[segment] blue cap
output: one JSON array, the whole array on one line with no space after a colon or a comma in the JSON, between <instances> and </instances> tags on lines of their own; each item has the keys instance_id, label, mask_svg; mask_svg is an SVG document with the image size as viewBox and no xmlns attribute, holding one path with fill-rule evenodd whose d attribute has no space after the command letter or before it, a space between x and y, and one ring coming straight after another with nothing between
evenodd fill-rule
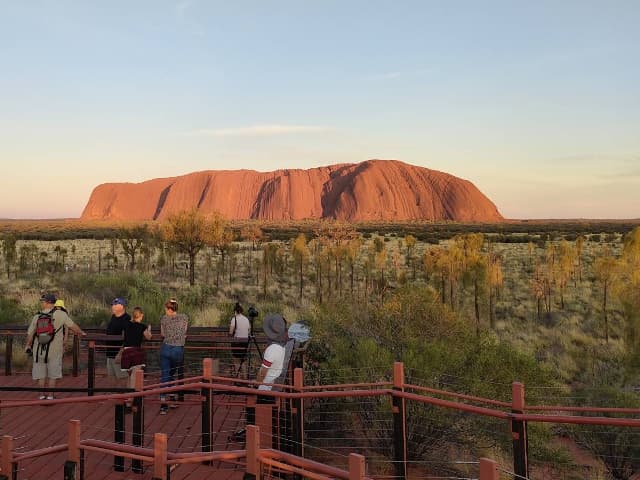
<instances>
[{"instance_id":1,"label":"blue cap","mask_svg":"<svg viewBox=\"0 0 640 480\"><path fill-rule=\"evenodd\" d=\"M52 304L55 304L56 300L57 300L55 295L50 293L46 294L43 294L40 299L41 301Z\"/></svg>"},{"instance_id":2,"label":"blue cap","mask_svg":"<svg viewBox=\"0 0 640 480\"><path fill-rule=\"evenodd\" d=\"M112 300L111 305L118 305L127 306L127 302L125 298L119 297L117 297Z\"/></svg>"}]
</instances>

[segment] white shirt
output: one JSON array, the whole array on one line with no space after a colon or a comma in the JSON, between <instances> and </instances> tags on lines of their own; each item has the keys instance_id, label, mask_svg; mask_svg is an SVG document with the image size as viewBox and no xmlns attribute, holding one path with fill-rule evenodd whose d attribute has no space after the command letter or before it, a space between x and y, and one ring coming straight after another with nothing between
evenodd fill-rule
<instances>
[{"instance_id":1,"label":"white shirt","mask_svg":"<svg viewBox=\"0 0 640 480\"><path fill-rule=\"evenodd\" d=\"M271 384L281 375L284 366L285 352L285 347L278 344L270 344L265 350L262 363L262 367L267 368L268 370L263 380L263 383L268 385L260 385L258 390L271 390L272 388Z\"/></svg>"},{"instance_id":2,"label":"white shirt","mask_svg":"<svg viewBox=\"0 0 640 480\"><path fill-rule=\"evenodd\" d=\"M250 323L247 317L241 314L236 314L231 320L231 328L235 327L233 332L234 338L248 338L250 334Z\"/></svg>"}]
</instances>

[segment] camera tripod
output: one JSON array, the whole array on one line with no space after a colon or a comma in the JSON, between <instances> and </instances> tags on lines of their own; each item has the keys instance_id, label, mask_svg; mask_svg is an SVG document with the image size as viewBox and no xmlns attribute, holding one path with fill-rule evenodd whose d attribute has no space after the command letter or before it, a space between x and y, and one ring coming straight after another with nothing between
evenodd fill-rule
<instances>
[{"instance_id":1,"label":"camera tripod","mask_svg":"<svg viewBox=\"0 0 640 480\"><path fill-rule=\"evenodd\" d=\"M242 359L235 374L235 378L239 378L240 374L245 363L246 363L247 367L247 377L249 376L251 371L252 345L256 350L258 354L260 363L263 356L260 348L253 334L250 334L248 338L248 343L246 353Z\"/></svg>"}]
</instances>

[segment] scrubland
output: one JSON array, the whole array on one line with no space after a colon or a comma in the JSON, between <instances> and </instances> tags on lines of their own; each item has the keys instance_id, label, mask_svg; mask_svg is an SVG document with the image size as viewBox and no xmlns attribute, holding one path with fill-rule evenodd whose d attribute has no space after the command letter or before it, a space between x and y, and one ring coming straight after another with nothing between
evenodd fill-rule
<instances>
[{"instance_id":1,"label":"scrubland","mask_svg":"<svg viewBox=\"0 0 640 480\"><path fill-rule=\"evenodd\" d=\"M104 325L109 316L109 299L125 295L132 305L142 305L151 324L157 323L165 299L175 295L194 325L227 325L234 301L255 305L262 314L280 310L290 322L305 320L312 325L313 340L308 352L307 382L367 381L387 376L393 360L405 361L408 378L416 383L509 401L511 381L524 381L528 402L577 405L640 406L637 393L640 386L640 282L639 276L640 234L634 223L519 223L492 225L424 224L354 226L328 223L262 224L222 223L222 234L196 252L193 268L188 254L152 228L139 235L140 245L131 253L135 226L83 226L75 233L68 223L48 231L4 225L4 233L15 238L15 258L7 257L4 245L0 271L0 322L21 325L37 307L42 291L53 291L66 302L74 319L84 325ZM560 478L585 478L566 447L552 439L568 438L599 459L598 468L589 471L590 478L629 478L640 464L638 445L625 431L602 434L601 430L533 425L530 437L531 458L542 468L553 467ZM442 460L445 450L455 449L470 459L486 453L498 458L508 457L509 440L498 427L446 411L415 409L410 454L417 461ZM334 427L369 438L372 453L382 440L347 424ZM617 457L625 458L622 465L612 465L611 435L615 436ZM327 413L320 407L309 415L311 425ZM373 414L350 405L363 422ZM451 474L451 467L443 464L435 470ZM424 449L425 444L444 445L436 450Z\"/></svg>"}]
</instances>

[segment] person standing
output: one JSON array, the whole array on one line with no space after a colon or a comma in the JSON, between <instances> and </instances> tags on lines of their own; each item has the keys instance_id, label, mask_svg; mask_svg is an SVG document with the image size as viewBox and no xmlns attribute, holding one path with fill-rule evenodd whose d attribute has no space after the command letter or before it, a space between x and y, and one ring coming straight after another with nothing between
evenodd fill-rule
<instances>
[{"instance_id":1,"label":"person standing","mask_svg":"<svg viewBox=\"0 0 640 480\"><path fill-rule=\"evenodd\" d=\"M256 379L261 384L257 390L270 391L283 372L284 367L286 350L285 346L288 341L287 324L285 318L280 314L268 314L263 321L263 329L265 336L269 339L270 343L265 350L264 353L261 366ZM267 397L272 399L274 397Z\"/></svg>"},{"instance_id":2,"label":"person standing","mask_svg":"<svg viewBox=\"0 0 640 480\"><path fill-rule=\"evenodd\" d=\"M129 374L129 388L135 388L135 371L146 366L146 355L142 345L143 340L152 340L151 324L147 325L142 322L144 318L144 313L141 307L134 307L132 320L126 325L124 331L123 350L121 358L121 369Z\"/></svg>"},{"instance_id":3,"label":"person standing","mask_svg":"<svg viewBox=\"0 0 640 480\"><path fill-rule=\"evenodd\" d=\"M123 336L125 328L131 322L131 317L126 311L127 302L125 298L121 297L115 297L111 303L111 309L112 315L106 329L106 335L119 336L117 340L116 339L107 341L106 356L106 363L107 377L114 383L123 387L126 386L128 375L127 371L122 371L121 365L116 357L118 353L123 345Z\"/></svg>"},{"instance_id":4,"label":"person standing","mask_svg":"<svg viewBox=\"0 0 640 480\"><path fill-rule=\"evenodd\" d=\"M86 335L79 326L75 324L63 310L53 308L57 298L52 294L44 294L41 298L41 311L33 317L27 331L26 352L33 355L32 378L37 381L40 388L44 389L48 380L48 386L54 389L58 378L62 378L63 336L62 330L64 326L78 335ZM39 399L54 400L53 391L48 394L41 390Z\"/></svg>"},{"instance_id":5,"label":"person standing","mask_svg":"<svg viewBox=\"0 0 640 480\"><path fill-rule=\"evenodd\" d=\"M189 320L187 315L182 313L178 313L178 303L175 298L171 298L165 304L165 315L161 317L160 321L161 335L164 339L160 349L161 382L164 383L173 381L183 367L184 359L184 348ZM159 414L164 415L168 413L167 395L160 395L161 405ZM171 400L175 399L175 395L171 395Z\"/></svg>"},{"instance_id":6,"label":"person standing","mask_svg":"<svg viewBox=\"0 0 640 480\"><path fill-rule=\"evenodd\" d=\"M239 302L236 302L234 309L234 316L231 318L229 330L229 334L239 341L232 344L233 370L232 375L239 376L242 368L243 372L242 378L246 378L246 359L249 343L249 338L251 334L251 326L248 318L243 315L243 308Z\"/></svg>"}]
</instances>

